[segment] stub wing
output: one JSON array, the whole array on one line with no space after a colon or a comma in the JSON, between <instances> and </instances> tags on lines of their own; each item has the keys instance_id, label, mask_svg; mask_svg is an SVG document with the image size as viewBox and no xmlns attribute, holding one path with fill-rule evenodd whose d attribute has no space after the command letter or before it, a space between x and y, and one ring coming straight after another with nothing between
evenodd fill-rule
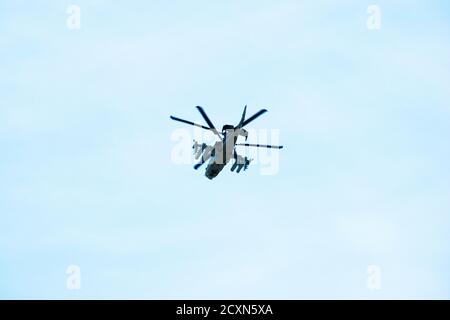
<instances>
[{"instance_id":1,"label":"stub wing","mask_svg":"<svg viewBox=\"0 0 450 320\"><path fill-rule=\"evenodd\" d=\"M253 159L250 159L246 157L241 156L235 153L234 155L234 159L235 161L230 169L233 173L236 169L236 173L238 173L243 169L244 171L247 170L250 163Z\"/></svg>"},{"instance_id":2,"label":"stub wing","mask_svg":"<svg viewBox=\"0 0 450 320\"><path fill-rule=\"evenodd\" d=\"M214 146L210 146L204 143L201 143L201 144L194 140L193 148L194 156L196 160L200 158L201 156L200 162L195 165L194 168L196 170L205 162L215 154L215 148Z\"/></svg>"}]
</instances>

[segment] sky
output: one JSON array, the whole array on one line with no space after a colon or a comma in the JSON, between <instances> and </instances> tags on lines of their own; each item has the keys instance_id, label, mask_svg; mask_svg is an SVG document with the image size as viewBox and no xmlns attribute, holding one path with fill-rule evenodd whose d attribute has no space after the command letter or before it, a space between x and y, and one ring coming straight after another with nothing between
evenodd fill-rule
<instances>
[{"instance_id":1,"label":"sky","mask_svg":"<svg viewBox=\"0 0 450 320\"><path fill-rule=\"evenodd\" d=\"M450 6L447 1L359 1L355 0L287 1L113 1L99 0L49 1L0 1L0 299L450 299L450 291ZM194 135L194 128L169 120L170 114L204 124L195 106L202 105L216 126L238 123L245 104L248 116L263 108L270 110L247 127L253 130L275 130L284 149L273 151L277 167L275 174L262 174L264 163L253 163L246 172L232 173L228 165L214 181L204 177L204 167L195 172L191 164L177 164L173 157L175 131ZM373 4L380 10L379 29L368 28L367 22L374 14L366 10ZM80 10L80 29L74 28L72 5ZM254 134L248 141L258 141Z\"/></svg>"}]
</instances>

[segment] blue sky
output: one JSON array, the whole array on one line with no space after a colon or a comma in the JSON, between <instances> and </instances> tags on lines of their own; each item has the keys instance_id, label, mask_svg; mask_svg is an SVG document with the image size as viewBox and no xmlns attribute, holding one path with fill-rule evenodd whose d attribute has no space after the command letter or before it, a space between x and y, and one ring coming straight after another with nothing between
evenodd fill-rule
<instances>
[{"instance_id":1,"label":"blue sky","mask_svg":"<svg viewBox=\"0 0 450 320\"><path fill-rule=\"evenodd\" d=\"M208 1L96 1L0 1L0 298L62 298L256 298L277 299L320 298L450 298L450 142L450 29L449 4L444 1L229 1L220 3ZM239 176L226 169L212 182L188 165L175 165L171 159L173 131L184 126L168 119L171 114L201 123L202 119L194 107L202 104L216 126L237 122L246 103L249 115L264 107L270 111L248 127L280 129L279 173L261 176L258 164ZM382 23L380 31L366 29L367 9L372 3L381 7ZM73 2L81 8L81 30L68 30L66 7ZM67 266L76 264L81 270L81 290L67 290ZM370 264L381 269L381 289L370 291L366 284Z\"/></svg>"}]
</instances>

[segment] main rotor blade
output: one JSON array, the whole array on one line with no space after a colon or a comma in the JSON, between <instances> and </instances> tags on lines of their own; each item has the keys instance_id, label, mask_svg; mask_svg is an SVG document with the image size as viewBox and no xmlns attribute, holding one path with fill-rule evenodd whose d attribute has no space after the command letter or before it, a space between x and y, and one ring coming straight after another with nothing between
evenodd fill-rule
<instances>
[{"instance_id":1,"label":"main rotor blade","mask_svg":"<svg viewBox=\"0 0 450 320\"><path fill-rule=\"evenodd\" d=\"M238 126L241 126L245 120L245 116L247 107L247 105L245 105L241 118L240 122L239 122Z\"/></svg>"},{"instance_id":2,"label":"main rotor blade","mask_svg":"<svg viewBox=\"0 0 450 320\"><path fill-rule=\"evenodd\" d=\"M243 122L240 127L243 127L254 120L258 117L268 111L265 109L263 109L259 111L255 114Z\"/></svg>"},{"instance_id":3,"label":"main rotor blade","mask_svg":"<svg viewBox=\"0 0 450 320\"><path fill-rule=\"evenodd\" d=\"M199 124L179 118L172 116L170 116L171 119L177 121L191 125L195 126L208 130L214 130L210 128Z\"/></svg>"},{"instance_id":4,"label":"main rotor blade","mask_svg":"<svg viewBox=\"0 0 450 320\"><path fill-rule=\"evenodd\" d=\"M265 145L257 144L250 144L247 143L243 144L236 144L234 145L244 146L261 147L270 148L281 149L284 147L282 146Z\"/></svg>"},{"instance_id":5,"label":"main rotor blade","mask_svg":"<svg viewBox=\"0 0 450 320\"><path fill-rule=\"evenodd\" d=\"M222 139L221 135L220 134L215 127L209 118L206 113L201 106L198 106L196 107L199 111L210 128L215 134L219 136L220 139Z\"/></svg>"},{"instance_id":6,"label":"main rotor blade","mask_svg":"<svg viewBox=\"0 0 450 320\"><path fill-rule=\"evenodd\" d=\"M215 129L215 127L211 121L208 117L206 113L201 106L197 106L196 108L197 108L203 117L204 119L211 129Z\"/></svg>"}]
</instances>

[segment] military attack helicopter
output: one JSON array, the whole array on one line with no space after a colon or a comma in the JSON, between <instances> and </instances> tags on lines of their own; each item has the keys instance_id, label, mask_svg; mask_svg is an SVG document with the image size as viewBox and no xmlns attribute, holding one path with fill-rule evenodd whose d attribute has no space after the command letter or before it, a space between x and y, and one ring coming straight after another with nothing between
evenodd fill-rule
<instances>
[{"instance_id":1,"label":"military attack helicopter","mask_svg":"<svg viewBox=\"0 0 450 320\"><path fill-rule=\"evenodd\" d=\"M242 169L246 170L252 160L237 154L234 146L243 146L282 149L283 146L264 145L260 144L237 143L238 136L244 136L246 141L249 133L242 128L266 112L266 109L262 109L246 120L245 118L247 106L245 105L240 122L236 126L230 125L223 125L221 133L217 130L201 106L196 107L206 122L208 127L196 123L172 116L170 116L171 119L177 121L205 129L213 132L220 140L216 142L214 146L209 146L204 143L199 144L195 139L193 147L196 160L202 155L200 162L194 165L195 170L200 168L202 164L211 159L207 166L205 174L207 178L212 179L216 177L230 160L234 158L235 162L231 167L231 171L235 170L238 174Z\"/></svg>"}]
</instances>

